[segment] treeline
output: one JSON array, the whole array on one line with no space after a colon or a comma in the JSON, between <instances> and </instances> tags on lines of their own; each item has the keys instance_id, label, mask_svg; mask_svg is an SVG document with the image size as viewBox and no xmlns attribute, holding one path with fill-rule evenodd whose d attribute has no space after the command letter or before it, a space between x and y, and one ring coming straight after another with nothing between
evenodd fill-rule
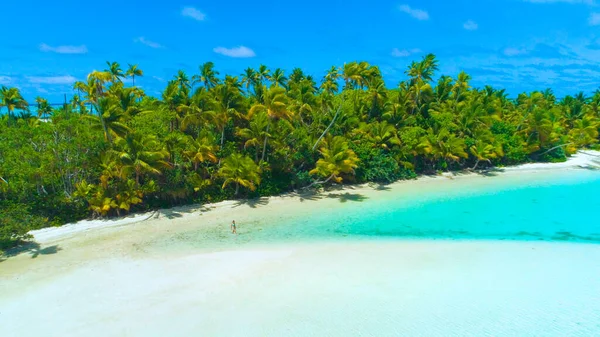
<instances>
[{"instance_id":1,"label":"treeline","mask_svg":"<svg viewBox=\"0 0 600 337\"><path fill-rule=\"evenodd\" d=\"M160 98L148 97L134 82L144 72L133 64L125 72L116 62L108 63L108 70L91 72L85 81L75 83L76 95L61 109L53 109L43 97L36 100L38 116L32 116L18 88L0 88L0 106L5 112L0 121L0 246L7 247L25 238L28 230L73 221L91 216L113 216L139 210L183 204L211 202L232 198L250 198L334 183L390 182L442 170L476 169L534 161L561 161L579 148L593 146L598 142L600 92L589 98L582 93L557 100L551 90L520 94L516 100L509 99L505 91L487 86L480 90L469 85L470 76L463 72L456 79L444 75L433 83L437 62L432 54L412 63L406 71L408 79L392 89L386 88L379 68L364 62L354 62L331 68L319 82L296 67L287 77L282 69L249 68L240 76L220 76L211 62L201 65L198 74L190 77L181 70L167 84Z\"/></svg>"}]
</instances>

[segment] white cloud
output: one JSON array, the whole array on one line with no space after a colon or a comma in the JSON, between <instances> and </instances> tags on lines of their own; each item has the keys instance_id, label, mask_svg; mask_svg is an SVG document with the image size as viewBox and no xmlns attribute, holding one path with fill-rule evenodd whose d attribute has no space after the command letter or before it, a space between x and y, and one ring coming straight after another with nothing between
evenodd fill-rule
<instances>
[{"instance_id":1,"label":"white cloud","mask_svg":"<svg viewBox=\"0 0 600 337\"><path fill-rule=\"evenodd\" d=\"M475 22L471 20L467 20L463 25L464 29L473 31L478 29L478 24Z\"/></svg>"},{"instance_id":2,"label":"white cloud","mask_svg":"<svg viewBox=\"0 0 600 337\"><path fill-rule=\"evenodd\" d=\"M400 50L397 48L393 48L391 54L392 56L397 57L407 57L413 54L419 53L423 52L420 49L416 48L408 50L406 49Z\"/></svg>"},{"instance_id":3,"label":"white cloud","mask_svg":"<svg viewBox=\"0 0 600 337\"><path fill-rule=\"evenodd\" d=\"M205 19L206 15L199 10L193 7L184 7L181 12L181 15L185 17L189 17L198 21L202 21Z\"/></svg>"},{"instance_id":4,"label":"white cloud","mask_svg":"<svg viewBox=\"0 0 600 337\"><path fill-rule=\"evenodd\" d=\"M64 75L66 76L50 76L46 77L36 76L27 76L28 82L34 84L72 84L78 80L74 77L69 75Z\"/></svg>"},{"instance_id":5,"label":"white cloud","mask_svg":"<svg viewBox=\"0 0 600 337\"><path fill-rule=\"evenodd\" d=\"M88 52L88 48L84 45L76 46L68 46L70 45L52 47L44 43L42 43L39 47L40 50L44 52L52 52L62 54L84 54Z\"/></svg>"},{"instance_id":6,"label":"white cloud","mask_svg":"<svg viewBox=\"0 0 600 337\"><path fill-rule=\"evenodd\" d=\"M12 83L12 78L7 76L0 76L0 85L7 85L11 83Z\"/></svg>"},{"instance_id":7,"label":"white cloud","mask_svg":"<svg viewBox=\"0 0 600 337\"><path fill-rule=\"evenodd\" d=\"M150 47L153 48L163 48L165 47L156 42L152 41L149 40L144 37L139 37L135 39L134 38L134 42L140 43Z\"/></svg>"},{"instance_id":8,"label":"white cloud","mask_svg":"<svg viewBox=\"0 0 600 337\"><path fill-rule=\"evenodd\" d=\"M213 49L214 52L220 54L230 57L239 58L247 58L256 56L255 52L251 49L247 47L243 46L238 46L240 47L228 48L222 47L218 47Z\"/></svg>"},{"instance_id":9,"label":"white cloud","mask_svg":"<svg viewBox=\"0 0 600 337\"><path fill-rule=\"evenodd\" d=\"M152 76L152 78L156 80L161 82L165 82L166 81L162 78L157 76Z\"/></svg>"},{"instance_id":10,"label":"white cloud","mask_svg":"<svg viewBox=\"0 0 600 337\"><path fill-rule=\"evenodd\" d=\"M522 55L527 53L527 50L525 49L521 49L509 47L509 48L504 49L503 53L507 56L513 56Z\"/></svg>"},{"instance_id":11,"label":"white cloud","mask_svg":"<svg viewBox=\"0 0 600 337\"><path fill-rule=\"evenodd\" d=\"M428 12L420 9L416 9L412 8L408 5L399 5L399 10L403 12L408 14L414 18L418 20L428 20L429 16Z\"/></svg>"},{"instance_id":12,"label":"white cloud","mask_svg":"<svg viewBox=\"0 0 600 337\"><path fill-rule=\"evenodd\" d=\"M535 3L564 3L577 4L581 4L594 5L594 0L525 0L526 2Z\"/></svg>"},{"instance_id":13,"label":"white cloud","mask_svg":"<svg viewBox=\"0 0 600 337\"><path fill-rule=\"evenodd\" d=\"M593 13L592 12L589 18L589 24L593 26L600 25L600 13L596 12Z\"/></svg>"}]
</instances>

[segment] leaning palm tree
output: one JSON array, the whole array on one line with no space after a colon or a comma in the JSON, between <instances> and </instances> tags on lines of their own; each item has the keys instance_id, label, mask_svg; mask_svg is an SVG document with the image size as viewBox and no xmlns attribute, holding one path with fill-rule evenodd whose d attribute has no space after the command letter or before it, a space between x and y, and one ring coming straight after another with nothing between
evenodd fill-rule
<instances>
[{"instance_id":1,"label":"leaning palm tree","mask_svg":"<svg viewBox=\"0 0 600 337\"><path fill-rule=\"evenodd\" d=\"M239 153L235 153L223 160L221 168L219 170L219 175L225 179L222 188L226 188L230 184L235 184L236 187L235 192L236 196L239 192L239 187L242 186L254 191L260 182L260 167L249 157Z\"/></svg>"},{"instance_id":2,"label":"leaning palm tree","mask_svg":"<svg viewBox=\"0 0 600 337\"><path fill-rule=\"evenodd\" d=\"M316 183L326 183L332 180L337 183L341 183L342 179L341 174L345 174L352 173L357 166L359 161L359 159L352 149L349 148L349 144L343 136L337 136L333 137L329 136L324 141L319 151L323 157L318 160L314 169L310 171L310 174L317 175L327 179Z\"/></svg>"},{"instance_id":3,"label":"leaning palm tree","mask_svg":"<svg viewBox=\"0 0 600 337\"><path fill-rule=\"evenodd\" d=\"M100 98L94 105L98 112L98 116L90 115L85 115L81 117L92 122L92 127L101 128L104 133L105 140L112 144L114 137L124 137L130 130L123 121L124 114L121 108L113 99L107 98Z\"/></svg>"},{"instance_id":4,"label":"leaning palm tree","mask_svg":"<svg viewBox=\"0 0 600 337\"><path fill-rule=\"evenodd\" d=\"M483 161L488 163L488 164L492 165L491 159L495 159L504 155L503 150L501 144L496 142L491 144L479 139L469 148L469 152L476 158L476 162L472 170L477 169L479 163Z\"/></svg>"},{"instance_id":5,"label":"leaning palm tree","mask_svg":"<svg viewBox=\"0 0 600 337\"><path fill-rule=\"evenodd\" d=\"M129 67L125 74L126 76L130 76L132 79L132 86L136 87L135 86L135 76L141 77L142 75L143 77L143 71L139 68L137 64L131 65L133 64L128 64Z\"/></svg>"},{"instance_id":6,"label":"leaning palm tree","mask_svg":"<svg viewBox=\"0 0 600 337\"><path fill-rule=\"evenodd\" d=\"M6 107L8 111L8 116L9 120L14 114L14 109L27 109L28 105L27 101L23 98L19 89L15 87L8 87L2 86L0 89L0 107Z\"/></svg>"},{"instance_id":7,"label":"leaning palm tree","mask_svg":"<svg viewBox=\"0 0 600 337\"><path fill-rule=\"evenodd\" d=\"M147 135L145 137L135 133L130 133L126 136L118 139L115 144L117 149L117 154L121 167L121 175L124 180L131 174L135 175L136 186L140 186L140 178L145 174L161 175L162 169L170 167L169 163L166 160L168 154L166 150L162 148L156 137Z\"/></svg>"}]
</instances>

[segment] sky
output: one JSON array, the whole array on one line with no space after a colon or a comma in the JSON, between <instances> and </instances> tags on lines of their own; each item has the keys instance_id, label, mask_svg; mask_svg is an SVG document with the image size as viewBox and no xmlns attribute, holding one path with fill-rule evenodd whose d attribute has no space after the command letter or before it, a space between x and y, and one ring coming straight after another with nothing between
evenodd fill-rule
<instances>
[{"instance_id":1,"label":"sky","mask_svg":"<svg viewBox=\"0 0 600 337\"><path fill-rule=\"evenodd\" d=\"M2 23L6 33L0 44L0 85L19 87L25 98L32 101L37 96L47 97L52 103L62 103L64 94L73 95L72 82L84 79L90 71L106 69L106 61L118 61L125 69L128 63L139 65L145 76L135 81L151 95L159 96L166 83L180 68L190 75L198 72L199 65L211 60L221 74L240 75L245 68L265 64L271 69L282 68L289 72L298 66L319 80L332 65L341 66L346 62L365 61L380 67L388 87L395 87L404 79L408 65L428 53L436 54L440 65L438 75L456 76L462 70L472 75L471 86L482 87L487 84L506 89L513 96L525 91L540 90L551 87L558 97L583 91L590 94L600 86L600 0L530 0L428 1L405 0L393 1L321 0L287 1L265 0L243 1L198 1L190 0L146 1L132 0L74 1L20 0L3 3Z\"/></svg>"}]
</instances>

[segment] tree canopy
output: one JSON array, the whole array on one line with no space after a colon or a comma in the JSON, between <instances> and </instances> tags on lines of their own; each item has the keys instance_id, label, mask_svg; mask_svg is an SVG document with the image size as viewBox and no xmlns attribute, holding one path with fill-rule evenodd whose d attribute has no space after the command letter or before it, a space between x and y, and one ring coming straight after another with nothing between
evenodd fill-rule
<instances>
[{"instance_id":1,"label":"tree canopy","mask_svg":"<svg viewBox=\"0 0 600 337\"><path fill-rule=\"evenodd\" d=\"M316 185L342 183L387 182L442 170L482 169L497 165L509 165L532 161L560 161L581 148L597 146L600 126L600 91L587 98L582 92L557 100L550 89L521 94L510 100L504 90L491 87L472 88L470 76L462 71L456 78L442 76L434 83L438 64L434 55L427 55L421 60L412 62L406 71L407 79L391 89L386 87L379 68L366 62L352 62L329 69L324 77L317 80L296 67L287 75L284 69L249 68L239 75L221 75L212 61L200 65L196 75L178 71L167 84L160 97L149 97L134 81L145 74L138 65L130 63L125 71L118 62L106 62L106 70L91 72L86 80L75 84L76 93L69 103L55 109L41 96L29 105L17 88L0 88L0 131L0 250L27 238L27 230L76 220L91 216L110 216L149 209L191 203L213 202L229 198L266 196ZM30 106L37 106L37 117L27 113Z\"/></svg>"}]
</instances>

